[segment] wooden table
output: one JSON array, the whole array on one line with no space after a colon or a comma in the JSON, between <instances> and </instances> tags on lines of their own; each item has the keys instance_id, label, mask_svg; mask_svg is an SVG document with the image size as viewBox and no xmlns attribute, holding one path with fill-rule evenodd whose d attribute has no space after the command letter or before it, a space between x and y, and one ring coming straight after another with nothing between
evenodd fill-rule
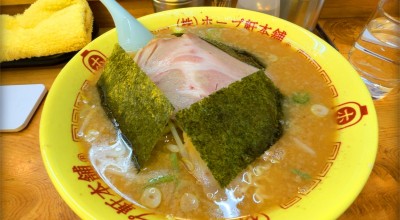
<instances>
[{"instance_id":1,"label":"wooden table","mask_svg":"<svg viewBox=\"0 0 400 220\"><path fill-rule=\"evenodd\" d=\"M43 105L42 103L27 128L20 132L14 133L0 133L1 145L0 149L1 155L1 219L66 219L70 220L79 218L67 205L58 194L51 182L45 170L40 153L39 140L39 126ZM356 200L340 219L371 219L375 220L380 219L391 220L399 219L399 105L399 90L380 101L375 102L379 123L379 151L374 169L364 189ZM347 18L345 19L320 19L320 24L342 54L346 57L351 45L365 23L365 19L357 19ZM7 69L1 69L1 84L20 84L41 83L45 84L46 88L50 89L54 80L65 64L55 66ZM143 9L137 14L133 13L136 17L153 12L151 8Z\"/></svg>"}]
</instances>

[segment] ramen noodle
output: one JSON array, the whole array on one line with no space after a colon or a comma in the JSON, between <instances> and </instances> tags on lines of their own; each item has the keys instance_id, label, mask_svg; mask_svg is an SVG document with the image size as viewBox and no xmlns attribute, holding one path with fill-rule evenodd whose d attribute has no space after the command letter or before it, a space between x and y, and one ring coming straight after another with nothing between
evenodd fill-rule
<instances>
[{"instance_id":1,"label":"ramen noodle","mask_svg":"<svg viewBox=\"0 0 400 220\"><path fill-rule=\"evenodd\" d=\"M80 104L80 129L78 134L85 140L92 165L107 184L123 197L133 203L170 217L198 219L233 218L275 209L298 194L308 190L312 185L314 177L320 173L333 149L336 127L334 116L332 95L314 65L291 47L281 42L247 30L223 28L192 28L182 30L201 36L207 36L250 52L259 58L267 67L265 72L284 95L283 107L284 119L282 123L284 130L282 137L244 170L224 188L217 187L209 187L208 183L200 180L192 174L197 167L193 161L189 161L180 155L183 147L187 152L194 149L185 133L171 123L163 136L156 145L146 166L138 172L131 160L132 151L126 144L119 131L114 128L113 122L109 119L101 106L101 101L94 82L89 83L83 90ZM157 32L157 37L171 37L171 30Z\"/></svg>"}]
</instances>

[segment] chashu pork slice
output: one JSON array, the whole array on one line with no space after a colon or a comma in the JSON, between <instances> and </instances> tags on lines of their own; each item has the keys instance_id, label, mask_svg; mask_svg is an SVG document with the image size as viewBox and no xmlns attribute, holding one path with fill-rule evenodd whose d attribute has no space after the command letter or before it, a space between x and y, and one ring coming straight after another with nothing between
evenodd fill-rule
<instances>
[{"instance_id":1,"label":"chashu pork slice","mask_svg":"<svg viewBox=\"0 0 400 220\"><path fill-rule=\"evenodd\" d=\"M164 93L173 105L176 111L186 108L212 93L231 84L236 81L257 71L258 69L239 60L224 52L193 34L184 34L180 37L174 38L165 38L155 39L137 53L134 59L140 67Z\"/></svg>"}]
</instances>

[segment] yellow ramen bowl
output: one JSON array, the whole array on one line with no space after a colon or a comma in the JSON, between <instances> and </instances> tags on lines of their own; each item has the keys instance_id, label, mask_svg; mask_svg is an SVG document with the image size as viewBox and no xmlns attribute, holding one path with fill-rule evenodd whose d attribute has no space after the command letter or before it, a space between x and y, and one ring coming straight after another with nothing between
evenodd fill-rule
<instances>
[{"instance_id":1,"label":"yellow ramen bowl","mask_svg":"<svg viewBox=\"0 0 400 220\"><path fill-rule=\"evenodd\" d=\"M252 11L230 8L197 7L166 11L142 17L138 20L151 31L156 31L169 26L196 26L210 25L222 27L245 28L289 44L315 66L332 94L337 114L338 134L333 150L321 172L313 178L313 184L307 192L298 193L275 209L250 215L251 219L334 219L340 216L357 197L367 180L373 167L377 150L378 132L377 119L373 103L366 88L355 71L343 56L325 42L305 29L281 19ZM117 36L115 28L94 40L73 57L60 73L49 92L44 107L40 127L40 141L42 157L48 173L57 190L69 206L83 219L159 219L165 217L131 203L112 190L96 173L89 161L87 154L80 145L80 140L77 135L78 111L77 101L83 85L103 64L117 42ZM352 112L345 118L340 118L347 112ZM266 23L269 28L264 29Z\"/></svg>"}]
</instances>

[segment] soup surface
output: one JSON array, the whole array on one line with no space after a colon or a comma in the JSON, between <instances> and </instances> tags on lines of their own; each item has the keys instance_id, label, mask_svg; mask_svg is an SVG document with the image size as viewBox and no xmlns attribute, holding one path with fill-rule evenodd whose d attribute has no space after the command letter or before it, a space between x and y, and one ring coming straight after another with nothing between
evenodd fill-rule
<instances>
[{"instance_id":1,"label":"soup surface","mask_svg":"<svg viewBox=\"0 0 400 220\"><path fill-rule=\"evenodd\" d=\"M177 127L177 134L168 129L155 148L151 157L146 166L138 173L131 160L132 152L125 144L102 108L94 79L83 88L80 104L80 129L78 135L84 139L93 165L105 182L129 201L152 210L169 216L195 219L230 218L263 212L276 208L311 186L313 178L322 171L328 157L332 151L336 128L333 112L333 96L315 67L299 53L289 46L260 34L240 29L218 28L190 28L183 31L209 37L243 49L255 55L267 64L266 73L285 96L283 105L285 120L281 122L284 128L284 133L280 140L235 178L226 188L211 190L203 186L191 173L193 166L190 161L181 160L176 141L182 141L188 146L185 136ZM170 30L157 32L157 37L173 37Z\"/></svg>"}]
</instances>

